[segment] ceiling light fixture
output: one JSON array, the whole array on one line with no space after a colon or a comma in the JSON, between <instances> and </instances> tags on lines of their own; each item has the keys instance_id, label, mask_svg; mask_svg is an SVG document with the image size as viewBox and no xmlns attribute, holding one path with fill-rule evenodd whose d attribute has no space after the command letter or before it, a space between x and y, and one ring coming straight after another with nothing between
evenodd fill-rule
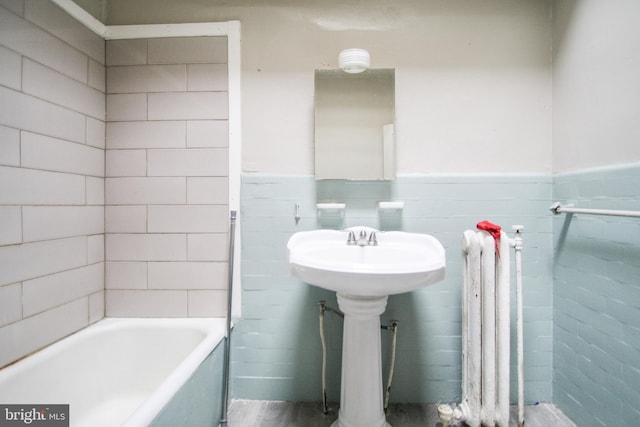
<instances>
[{"instance_id":1,"label":"ceiling light fixture","mask_svg":"<svg viewBox=\"0 0 640 427\"><path fill-rule=\"evenodd\" d=\"M339 55L339 68L348 73L359 73L364 71L370 67L370 55L367 50L355 48L342 50Z\"/></svg>"}]
</instances>

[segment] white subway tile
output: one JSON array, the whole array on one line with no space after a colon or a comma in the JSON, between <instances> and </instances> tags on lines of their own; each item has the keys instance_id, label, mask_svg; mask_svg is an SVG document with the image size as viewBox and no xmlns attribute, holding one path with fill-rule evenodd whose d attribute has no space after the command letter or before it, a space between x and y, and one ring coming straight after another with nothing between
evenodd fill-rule
<instances>
[{"instance_id":1,"label":"white subway tile","mask_svg":"<svg viewBox=\"0 0 640 427\"><path fill-rule=\"evenodd\" d=\"M148 40L148 60L150 64L173 64L196 63L227 63L227 37L187 37L185 38L175 38L153 39Z\"/></svg>"},{"instance_id":2,"label":"white subway tile","mask_svg":"<svg viewBox=\"0 0 640 427\"><path fill-rule=\"evenodd\" d=\"M96 322L104 318L105 314L105 308L104 301L105 303L104 289L89 296L89 323L91 324Z\"/></svg>"},{"instance_id":3,"label":"white subway tile","mask_svg":"<svg viewBox=\"0 0 640 427\"><path fill-rule=\"evenodd\" d=\"M88 298L80 298L69 303L25 319L0 328L0 346L3 350L0 354L0 366L3 366L17 359L33 352L87 326L88 322Z\"/></svg>"},{"instance_id":4,"label":"white subway tile","mask_svg":"<svg viewBox=\"0 0 640 427\"><path fill-rule=\"evenodd\" d=\"M88 85L102 93L106 93L106 69L104 65L100 63L93 60L89 60Z\"/></svg>"},{"instance_id":5,"label":"white subway tile","mask_svg":"<svg viewBox=\"0 0 640 427\"><path fill-rule=\"evenodd\" d=\"M147 206L105 206L105 228L107 233L145 233L147 225Z\"/></svg>"},{"instance_id":6,"label":"white subway tile","mask_svg":"<svg viewBox=\"0 0 640 427\"><path fill-rule=\"evenodd\" d=\"M103 263L105 259L104 244L104 234L98 234L96 235L87 236L87 264Z\"/></svg>"},{"instance_id":7,"label":"white subway tile","mask_svg":"<svg viewBox=\"0 0 640 427\"><path fill-rule=\"evenodd\" d=\"M106 177L125 177L146 176L147 160L147 150L106 150Z\"/></svg>"},{"instance_id":8,"label":"white subway tile","mask_svg":"<svg viewBox=\"0 0 640 427\"><path fill-rule=\"evenodd\" d=\"M105 115L105 94L85 84L64 75L52 69L37 63L26 59L23 63L23 92L30 94L53 103L90 116L104 121Z\"/></svg>"},{"instance_id":9,"label":"white subway tile","mask_svg":"<svg viewBox=\"0 0 640 427\"><path fill-rule=\"evenodd\" d=\"M105 127L105 122L101 120L98 120L87 116L87 130L86 143L91 146L103 149L105 148L105 136L106 132Z\"/></svg>"},{"instance_id":10,"label":"white subway tile","mask_svg":"<svg viewBox=\"0 0 640 427\"><path fill-rule=\"evenodd\" d=\"M126 121L147 120L147 94L114 94L106 96L106 113L107 121Z\"/></svg>"},{"instance_id":11,"label":"white subway tile","mask_svg":"<svg viewBox=\"0 0 640 427\"><path fill-rule=\"evenodd\" d=\"M148 265L148 285L149 289L171 289L176 290L199 289L225 289L227 278L227 263L217 262L150 262Z\"/></svg>"},{"instance_id":12,"label":"white subway tile","mask_svg":"<svg viewBox=\"0 0 640 427\"><path fill-rule=\"evenodd\" d=\"M77 175L0 166L0 204L11 205L35 204L64 205L76 205L85 203L85 177Z\"/></svg>"},{"instance_id":13,"label":"white subway tile","mask_svg":"<svg viewBox=\"0 0 640 427\"><path fill-rule=\"evenodd\" d=\"M21 158L23 167L61 172L95 176L100 177L104 176L104 150L94 147L27 132L23 132L21 136Z\"/></svg>"},{"instance_id":14,"label":"white subway tile","mask_svg":"<svg viewBox=\"0 0 640 427\"><path fill-rule=\"evenodd\" d=\"M104 63L105 51L105 44L104 39L87 28L66 12L52 2L37 0L26 0L25 5L25 19L29 20L97 61Z\"/></svg>"},{"instance_id":15,"label":"white subway tile","mask_svg":"<svg viewBox=\"0 0 640 427\"><path fill-rule=\"evenodd\" d=\"M0 206L0 245L8 245L20 243L22 242L22 210L20 206Z\"/></svg>"},{"instance_id":16,"label":"white subway tile","mask_svg":"<svg viewBox=\"0 0 640 427\"><path fill-rule=\"evenodd\" d=\"M104 178L101 178L89 176L85 178L86 182L86 205L104 205L105 195L105 182Z\"/></svg>"},{"instance_id":17,"label":"white subway tile","mask_svg":"<svg viewBox=\"0 0 640 427\"><path fill-rule=\"evenodd\" d=\"M120 93L172 92L184 92L186 89L186 65L140 65L138 66L112 66L107 68L107 81L106 85L109 94Z\"/></svg>"},{"instance_id":18,"label":"white subway tile","mask_svg":"<svg viewBox=\"0 0 640 427\"><path fill-rule=\"evenodd\" d=\"M24 0L0 0L0 6L2 6L19 16L23 16L24 14Z\"/></svg>"},{"instance_id":19,"label":"white subway tile","mask_svg":"<svg viewBox=\"0 0 640 427\"><path fill-rule=\"evenodd\" d=\"M106 266L105 289L147 289L147 262L107 262Z\"/></svg>"},{"instance_id":20,"label":"white subway tile","mask_svg":"<svg viewBox=\"0 0 640 427\"><path fill-rule=\"evenodd\" d=\"M133 177L129 178L107 178L105 185L106 190L105 199L107 205L133 205L156 204L182 204L186 202L186 178L174 177Z\"/></svg>"},{"instance_id":21,"label":"white subway tile","mask_svg":"<svg viewBox=\"0 0 640 427\"><path fill-rule=\"evenodd\" d=\"M104 231L104 209L100 206L23 206L23 241L28 242L103 233Z\"/></svg>"},{"instance_id":22,"label":"white subway tile","mask_svg":"<svg viewBox=\"0 0 640 427\"><path fill-rule=\"evenodd\" d=\"M21 90L21 83L22 79L21 75L22 71L22 60L21 55L2 46L0 46L0 85L6 86L17 90Z\"/></svg>"},{"instance_id":23,"label":"white subway tile","mask_svg":"<svg viewBox=\"0 0 640 427\"><path fill-rule=\"evenodd\" d=\"M188 316L193 318L196 317L226 317L227 313L227 292L224 290L188 290Z\"/></svg>"},{"instance_id":24,"label":"white subway tile","mask_svg":"<svg viewBox=\"0 0 640 427\"><path fill-rule=\"evenodd\" d=\"M0 126L0 165L15 166L20 166L20 132L16 129Z\"/></svg>"},{"instance_id":25,"label":"white subway tile","mask_svg":"<svg viewBox=\"0 0 640 427\"><path fill-rule=\"evenodd\" d=\"M149 290L141 291L133 290L105 290L106 317L187 317L188 313L187 304L187 291Z\"/></svg>"},{"instance_id":26,"label":"white subway tile","mask_svg":"<svg viewBox=\"0 0 640 427\"><path fill-rule=\"evenodd\" d=\"M106 58L107 66L130 65L143 64L147 64L147 39L126 39L124 40L108 40L106 43Z\"/></svg>"},{"instance_id":27,"label":"white subway tile","mask_svg":"<svg viewBox=\"0 0 640 427\"><path fill-rule=\"evenodd\" d=\"M228 204L228 177L187 177L187 204Z\"/></svg>"},{"instance_id":28,"label":"white subway tile","mask_svg":"<svg viewBox=\"0 0 640 427\"><path fill-rule=\"evenodd\" d=\"M161 121L151 122L143 121L141 122L113 122L107 124L107 148L112 149L181 148L186 147L185 136L185 121Z\"/></svg>"},{"instance_id":29,"label":"white subway tile","mask_svg":"<svg viewBox=\"0 0 640 427\"><path fill-rule=\"evenodd\" d=\"M0 86L0 124L19 129L60 138L71 141L85 143L85 116L79 113L37 98Z\"/></svg>"},{"instance_id":30,"label":"white subway tile","mask_svg":"<svg viewBox=\"0 0 640 427\"><path fill-rule=\"evenodd\" d=\"M227 64L187 64L187 91L228 91L228 69Z\"/></svg>"},{"instance_id":31,"label":"white subway tile","mask_svg":"<svg viewBox=\"0 0 640 427\"><path fill-rule=\"evenodd\" d=\"M10 13L0 13L0 39L3 45L23 55L79 81L86 81L88 57L72 46L29 22Z\"/></svg>"},{"instance_id":32,"label":"white subway tile","mask_svg":"<svg viewBox=\"0 0 640 427\"><path fill-rule=\"evenodd\" d=\"M86 237L72 238L0 247L0 285L13 283L86 265Z\"/></svg>"},{"instance_id":33,"label":"white subway tile","mask_svg":"<svg viewBox=\"0 0 640 427\"><path fill-rule=\"evenodd\" d=\"M27 317L61 305L69 302L81 297L90 295L103 289L104 283L104 268L102 263L92 265L62 272L23 282L23 316Z\"/></svg>"},{"instance_id":34,"label":"white subway tile","mask_svg":"<svg viewBox=\"0 0 640 427\"><path fill-rule=\"evenodd\" d=\"M188 92L184 93L148 93L148 120L195 120L218 119L228 119L228 94L225 92Z\"/></svg>"},{"instance_id":35,"label":"white subway tile","mask_svg":"<svg viewBox=\"0 0 640 427\"><path fill-rule=\"evenodd\" d=\"M228 120L206 120L204 121L187 121L187 147L194 148L224 148L228 147Z\"/></svg>"},{"instance_id":36,"label":"white subway tile","mask_svg":"<svg viewBox=\"0 0 640 427\"><path fill-rule=\"evenodd\" d=\"M228 176L228 149L187 149L183 150L179 149L169 150L159 149L157 150L149 150L148 155L148 167L147 174L150 176L163 176L167 177L172 176Z\"/></svg>"},{"instance_id":37,"label":"white subway tile","mask_svg":"<svg viewBox=\"0 0 640 427\"><path fill-rule=\"evenodd\" d=\"M182 261L186 260L186 235L182 234L106 234L106 261Z\"/></svg>"},{"instance_id":38,"label":"white subway tile","mask_svg":"<svg viewBox=\"0 0 640 427\"><path fill-rule=\"evenodd\" d=\"M187 259L190 261L228 261L228 237L227 233L213 233L211 234L189 234L187 237Z\"/></svg>"},{"instance_id":39,"label":"white subway tile","mask_svg":"<svg viewBox=\"0 0 640 427\"><path fill-rule=\"evenodd\" d=\"M22 319L22 285L18 283L12 285L0 286L0 327L4 326L8 324Z\"/></svg>"},{"instance_id":40,"label":"white subway tile","mask_svg":"<svg viewBox=\"0 0 640 427\"><path fill-rule=\"evenodd\" d=\"M191 233L198 232L204 233L219 232L223 232L227 230L227 225L228 208L224 205L168 205L164 206L148 206L148 232L155 232L167 233L176 232L187 232Z\"/></svg>"}]
</instances>

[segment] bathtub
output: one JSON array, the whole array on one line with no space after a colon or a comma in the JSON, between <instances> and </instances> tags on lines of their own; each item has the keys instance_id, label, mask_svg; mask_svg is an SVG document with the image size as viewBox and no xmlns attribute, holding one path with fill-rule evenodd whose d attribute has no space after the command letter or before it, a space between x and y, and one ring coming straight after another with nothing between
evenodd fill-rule
<instances>
[{"instance_id":1,"label":"bathtub","mask_svg":"<svg viewBox=\"0 0 640 427\"><path fill-rule=\"evenodd\" d=\"M172 425L191 425L184 420L194 416L193 426L203 423L202 417L217 418L212 425L217 425L221 400L223 345L225 319L149 319L107 318L76 333L0 371L0 404L69 404L70 427L107 427L122 426L131 427ZM203 405L209 413L204 415L195 413ZM182 421L178 424L172 417Z\"/></svg>"}]
</instances>

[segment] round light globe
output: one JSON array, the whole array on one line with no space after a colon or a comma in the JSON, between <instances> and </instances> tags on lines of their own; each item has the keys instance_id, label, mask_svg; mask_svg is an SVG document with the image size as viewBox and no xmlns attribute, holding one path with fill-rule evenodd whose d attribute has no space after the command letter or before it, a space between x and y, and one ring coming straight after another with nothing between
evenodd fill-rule
<instances>
[{"instance_id":1,"label":"round light globe","mask_svg":"<svg viewBox=\"0 0 640 427\"><path fill-rule=\"evenodd\" d=\"M348 73L359 73L364 71L370 67L370 55L368 51L363 49L354 48L350 49L346 49L340 52L339 57L339 68Z\"/></svg>"}]
</instances>

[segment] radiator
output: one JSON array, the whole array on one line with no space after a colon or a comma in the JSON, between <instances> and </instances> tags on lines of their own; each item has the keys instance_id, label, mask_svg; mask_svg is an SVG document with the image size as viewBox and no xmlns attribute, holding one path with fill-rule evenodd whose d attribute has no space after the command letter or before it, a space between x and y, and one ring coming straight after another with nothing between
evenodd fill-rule
<instances>
[{"instance_id":1,"label":"radiator","mask_svg":"<svg viewBox=\"0 0 640 427\"><path fill-rule=\"evenodd\" d=\"M463 267L464 281L463 285L462 352L462 401L460 407L462 417L470 427L483 426L509 426L510 346L510 271L509 266L510 238L502 231L498 243L488 232L466 230L463 235Z\"/></svg>"}]
</instances>

